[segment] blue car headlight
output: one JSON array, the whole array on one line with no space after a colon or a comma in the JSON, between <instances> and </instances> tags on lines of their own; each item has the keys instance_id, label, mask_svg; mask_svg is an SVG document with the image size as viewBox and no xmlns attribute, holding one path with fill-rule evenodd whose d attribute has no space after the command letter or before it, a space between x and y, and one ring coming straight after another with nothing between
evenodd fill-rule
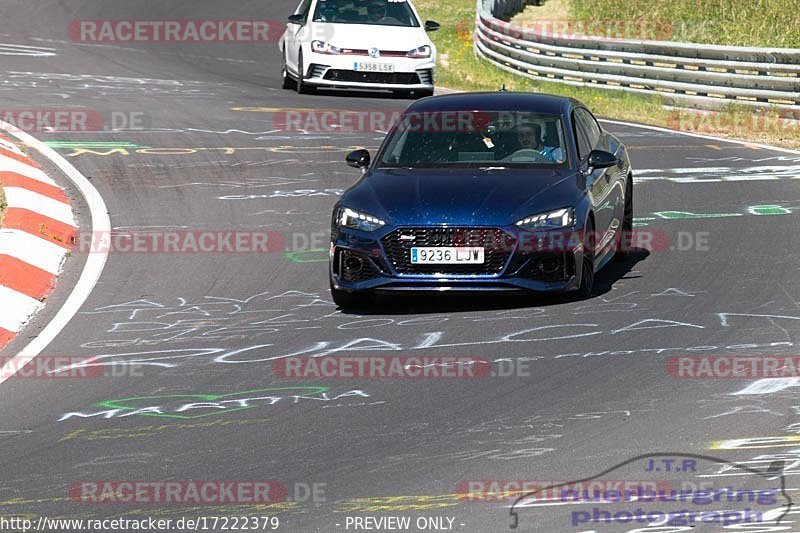
<instances>
[{"instance_id":1,"label":"blue car headlight","mask_svg":"<svg viewBox=\"0 0 800 533\"><path fill-rule=\"evenodd\" d=\"M574 208L569 207L525 217L514 224L519 228L527 230L536 230L559 229L568 228L573 226L575 222L575 215Z\"/></svg>"},{"instance_id":2,"label":"blue car headlight","mask_svg":"<svg viewBox=\"0 0 800 533\"><path fill-rule=\"evenodd\" d=\"M369 232L374 231L385 225L385 222L373 216L350 209L351 208L341 207L337 217L337 224L341 227Z\"/></svg>"}]
</instances>

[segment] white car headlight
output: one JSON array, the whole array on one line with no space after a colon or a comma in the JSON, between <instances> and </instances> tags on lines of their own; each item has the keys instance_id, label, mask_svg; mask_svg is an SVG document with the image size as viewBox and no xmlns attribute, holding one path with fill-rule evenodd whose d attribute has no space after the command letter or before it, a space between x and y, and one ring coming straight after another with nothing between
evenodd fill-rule
<instances>
[{"instance_id":1,"label":"white car headlight","mask_svg":"<svg viewBox=\"0 0 800 533\"><path fill-rule=\"evenodd\" d=\"M516 222L516 226L522 229L530 230L551 229L559 229L572 227L575 221L574 208L563 208L557 210L530 216Z\"/></svg>"},{"instance_id":2,"label":"white car headlight","mask_svg":"<svg viewBox=\"0 0 800 533\"><path fill-rule=\"evenodd\" d=\"M311 50L316 53L331 55L339 55L344 52L340 49L323 41L317 40L311 41Z\"/></svg>"},{"instance_id":3,"label":"white car headlight","mask_svg":"<svg viewBox=\"0 0 800 533\"><path fill-rule=\"evenodd\" d=\"M368 232L374 231L383 226L385 222L377 218L370 215L353 210L349 208L344 207L339 210L337 221L339 226Z\"/></svg>"},{"instance_id":4,"label":"white car headlight","mask_svg":"<svg viewBox=\"0 0 800 533\"><path fill-rule=\"evenodd\" d=\"M408 52L406 56L410 58L427 58L431 57L432 50L430 45L424 45Z\"/></svg>"}]
</instances>

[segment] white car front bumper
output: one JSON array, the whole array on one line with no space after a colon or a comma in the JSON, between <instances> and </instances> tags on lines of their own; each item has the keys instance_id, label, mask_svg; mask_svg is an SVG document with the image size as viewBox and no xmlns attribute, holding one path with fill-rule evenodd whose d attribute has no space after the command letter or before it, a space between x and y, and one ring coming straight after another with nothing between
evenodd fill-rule
<instances>
[{"instance_id":1,"label":"white car front bumper","mask_svg":"<svg viewBox=\"0 0 800 533\"><path fill-rule=\"evenodd\" d=\"M416 59L400 57L386 57L372 58L364 56L350 55L341 56L311 53L307 56L306 63L307 67L304 82L310 85L320 86L382 90L434 90L434 80L435 62L432 58ZM356 64L361 62L389 64L393 65L393 73L378 72L361 72L356 70Z\"/></svg>"}]
</instances>

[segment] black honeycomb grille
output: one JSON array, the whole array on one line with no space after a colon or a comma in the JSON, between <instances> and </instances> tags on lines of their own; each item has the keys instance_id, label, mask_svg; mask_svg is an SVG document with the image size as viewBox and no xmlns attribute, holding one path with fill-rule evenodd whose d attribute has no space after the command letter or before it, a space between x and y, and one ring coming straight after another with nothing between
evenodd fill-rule
<instances>
[{"instance_id":1,"label":"black honeycomb grille","mask_svg":"<svg viewBox=\"0 0 800 533\"><path fill-rule=\"evenodd\" d=\"M490 228L415 227L397 229L381 239L387 255L387 259L398 273L405 274L483 275L496 275L501 274L516 243L515 238L500 229ZM484 246L484 264L447 264L423 265L411 263L411 247L436 247L439 246Z\"/></svg>"}]
</instances>

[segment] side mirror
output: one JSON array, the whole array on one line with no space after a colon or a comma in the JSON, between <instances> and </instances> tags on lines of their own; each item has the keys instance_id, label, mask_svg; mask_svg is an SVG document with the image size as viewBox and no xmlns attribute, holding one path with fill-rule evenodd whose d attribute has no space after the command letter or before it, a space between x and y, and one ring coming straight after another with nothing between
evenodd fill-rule
<instances>
[{"instance_id":1,"label":"side mirror","mask_svg":"<svg viewBox=\"0 0 800 533\"><path fill-rule=\"evenodd\" d=\"M435 31L440 29L441 25L437 22L429 20L428 19L425 23L424 27L426 32L430 32Z\"/></svg>"},{"instance_id":2,"label":"side mirror","mask_svg":"<svg viewBox=\"0 0 800 533\"><path fill-rule=\"evenodd\" d=\"M364 170L370 165L371 159L370 155L368 151L364 149L361 149L353 151L346 156L346 161L349 166L357 168Z\"/></svg>"},{"instance_id":3,"label":"side mirror","mask_svg":"<svg viewBox=\"0 0 800 533\"><path fill-rule=\"evenodd\" d=\"M303 25L305 21L305 16L302 14L292 14L287 19L289 23L294 24L298 24Z\"/></svg>"},{"instance_id":4,"label":"side mirror","mask_svg":"<svg viewBox=\"0 0 800 533\"><path fill-rule=\"evenodd\" d=\"M608 152L601 150L592 150L588 157L588 167L591 169L595 169L608 168L614 166L618 163L617 157Z\"/></svg>"}]
</instances>

